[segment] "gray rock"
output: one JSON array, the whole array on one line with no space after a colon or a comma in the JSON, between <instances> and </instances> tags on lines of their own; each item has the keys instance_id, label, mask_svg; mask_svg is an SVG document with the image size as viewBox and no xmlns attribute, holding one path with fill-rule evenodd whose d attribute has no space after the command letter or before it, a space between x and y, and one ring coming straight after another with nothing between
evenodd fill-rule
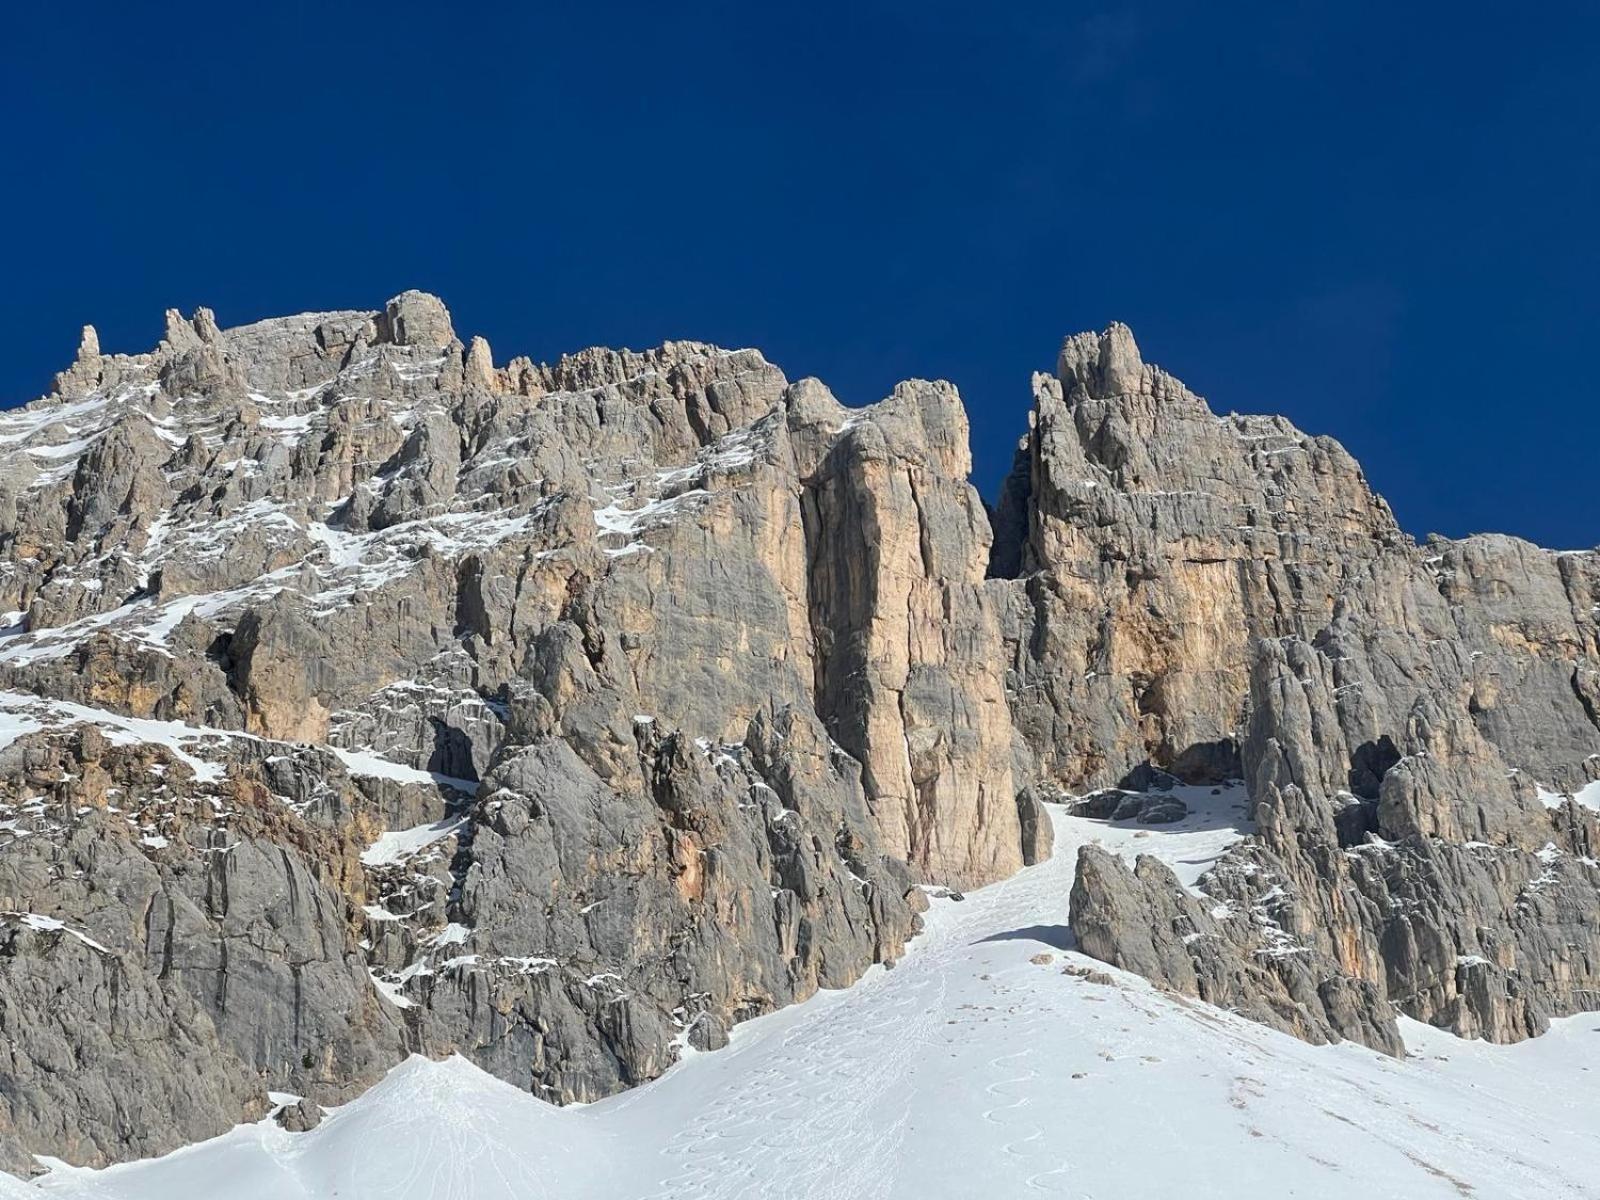
<instances>
[{"instance_id":1,"label":"gray rock","mask_svg":"<svg viewBox=\"0 0 1600 1200\"><path fill-rule=\"evenodd\" d=\"M847 410L815 379L792 382L758 353L684 342L497 365L483 339L458 339L442 301L410 291L376 311L311 313L222 330L208 311L168 315L163 342L145 355L104 355L90 330L51 396L0 418L0 706L16 736L0 753L0 1016L0 1165L22 1171L35 1151L93 1164L163 1151L268 1111L268 1089L307 1098L285 1121L304 1125L411 1052L457 1053L551 1100L593 1099L660 1074L683 1046L719 1047L736 1023L896 960L935 887L955 897L1051 852L1045 803L1097 790L1110 819L1176 820L1176 784L1247 779L1258 829L1188 895L1158 869L1086 858L1072 902L1089 952L1312 1039L1349 1037L1393 1051L1394 1011L1504 1041L1593 1002L1599 832L1594 811L1554 795L1600 778L1600 554L1552 554L1505 537L1412 543L1339 445L1269 417L1223 416L1142 357L1126 327L1067 339L994 510L972 490L965 413L949 384L911 380L873 407Z\"/></svg>"},{"instance_id":2,"label":"gray rock","mask_svg":"<svg viewBox=\"0 0 1600 1200\"><path fill-rule=\"evenodd\" d=\"M55 1124L14 1114L1 1141L12 1165L36 1149L91 1163L165 1150L264 1110L268 1088L333 1103L412 1050L465 1053L493 1072L555 1100L593 1099L660 1074L683 1045L721 1046L734 1024L893 961L917 927L924 881L977 885L1048 852L1049 825L1022 796L1000 658L1005 584L984 581L990 526L971 486L964 415L949 385L909 383L873 409L846 411L814 381L792 385L757 353L684 343L497 366L481 338L464 349L438 299L408 292L375 313L306 314L224 331L208 313L169 314L164 342L148 355L103 356L88 342L52 397L10 416L0 495L0 573L24 628L0 644L0 681L48 732L86 720L120 741L167 738L220 759L226 782L172 769L139 790L139 825L112 814L123 855L156 871L114 911L131 929L159 888L174 895L175 917L157 904L141 937L173 942L172 960L104 942L155 989L151 1020L189 1021L207 1041L184 1061L219 1082L197 1092L163 1059L137 1113L119 1125L96 1107L132 1051L65 1034L88 1068L46 1096ZM74 834L54 826L0 851L39 884L28 901L96 930L106 902L47 881ZM53 758L30 779L59 790L81 765ZM181 721L178 732L123 722ZM404 843L380 833L427 829ZM41 1034L16 1027L24 1051Z\"/></svg>"},{"instance_id":3,"label":"gray rock","mask_svg":"<svg viewBox=\"0 0 1600 1200\"><path fill-rule=\"evenodd\" d=\"M1145 824L1165 824L1181 820L1188 814L1188 808L1181 799L1168 793L1150 793L1127 791L1120 789L1104 789L1075 800L1070 808L1077 815L1099 820L1134 821Z\"/></svg>"},{"instance_id":4,"label":"gray rock","mask_svg":"<svg viewBox=\"0 0 1600 1200\"><path fill-rule=\"evenodd\" d=\"M1215 917L1208 903L1188 893L1164 862L1142 855L1132 868L1107 850L1082 846L1071 896L1071 923L1083 952L1144 976L1157 985L1231 1010L1314 1043L1351 1039L1395 1055L1404 1051L1392 1011L1386 1011L1376 986L1327 967L1289 942L1271 922L1242 912Z\"/></svg>"},{"instance_id":5,"label":"gray rock","mask_svg":"<svg viewBox=\"0 0 1600 1200\"><path fill-rule=\"evenodd\" d=\"M1068 339L1057 380L1039 380L1034 430L1023 458L1030 480L1009 490L1029 498L1011 626L1013 711L1043 770L1061 789L1083 788L1155 764L1185 779L1208 779L1235 766L1247 779L1258 830L1200 883L1207 896L1266 922L1319 978L1358 980L1361 989L1341 985L1340 1004L1367 1007L1353 1028L1386 1029L1392 1007L1465 1035L1512 1041L1543 1029L1547 1016L1594 1006L1600 897L1592 871L1592 811L1541 804L1535 787L1576 788L1593 776L1600 731L1589 689L1600 653L1594 598L1599 554L1555 554L1503 536L1412 544L1339 446L1271 418L1216 417L1178 382L1139 361L1127 330L1115 326L1101 337ZM1193 986L1181 966L1153 958L1140 922L1165 918L1149 888L1119 891L1097 952ZM1095 815L1133 815L1116 792L1089 798Z\"/></svg>"},{"instance_id":6,"label":"gray rock","mask_svg":"<svg viewBox=\"0 0 1600 1200\"><path fill-rule=\"evenodd\" d=\"M318 1126L321 1122L325 1113L321 1107L309 1101L302 1099L290 1104L286 1104L274 1117L279 1126L290 1132L305 1132Z\"/></svg>"}]
</instances>

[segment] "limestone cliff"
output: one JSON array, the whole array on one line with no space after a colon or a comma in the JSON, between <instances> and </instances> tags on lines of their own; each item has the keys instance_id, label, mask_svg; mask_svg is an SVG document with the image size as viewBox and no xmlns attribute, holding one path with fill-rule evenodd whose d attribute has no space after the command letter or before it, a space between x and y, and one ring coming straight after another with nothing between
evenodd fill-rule
<instances>
[{"instance_id":1,"label":"limestone cliff","mask_svg":"<svg viewBox=\"0 0 1600 1200\"><path fill-rule=\"evenodd\" d=\"M7 731L0 879L9 951L0 964L0 1017L12 1058L0 1082L2 1165L24 1171L33 1150L93 1163L169 1149L262 1109L269 1087L324 1103L346 1097L410 1051L462 1054L553 1100L589 1100L660 1074L683 1045L720 1046L730 1025L895 960L925 905L919 883L973 886L1009 875L1025 856L1001 646L1005 585L985 580L990 525L971 484L964 412L949 385L908 383L875 408L845 410L814 380L792 384L758 354L687 343L497 366L481 338L463 345L438 299L408 292L379 311L313 314L222 330L208 312L168 316L165 340L147 355L102 355L91 331L51 397L0 418L0 577L10 597L0 658Z\"/></svg>"},{"instance_id":2,"label":"limestone cliff","mask_svg":"<svg viewBox=\"0 0 1600 1200\"><path fill-rule=\"evenodd\" d=\"M1600 553L1553 553L1501 535L1414 544L1336 442L1305 436L1280 418L1219 416L1169 375L1143 363L1126 327L1067 339L1055 378L1036 378L1033 426L997 511L996 571L1018 577L1009 636L1013 714L1048 783L1067 793L1119 782L1147 762L1194 783L1243 775L1259 827L1200 886L1231 913L1219 967L1216 932L1170 919L1160 881L1112 886L1117 864L1085 861L1093 879L1074 892L1074 922L1097 929L1086 949L1140 970L1151 928L1187 947L1200 981L1176 974L1195 995L1222 989L1236 969L1268 966L1281 987L1308 976L1295 1016L1280 1019L1293 1032L1336 1030L1393 1050L1396 1010L1468 1035L1508 1041L1542 1031L1549 1017L1600 1005L1600 876L1594 857L1600 788L1576 800L1600 775L1600 711L1593 699L1600 658ZM1351 996L1367 996L1359 1021L1347 1015Z\"/></svg>"},{"instance_id":3,"label":"limestone cliff","mask_svg":"<svg viewBox=\"0 0 1600 1200\"><path fill-rule=\"evenodd\" d=\"M1313 1039L1351 1037L1396 1050L1395 1011L1500 1040L1538 1032L1549 1014L1597 1006L1600 924L1596 814L1576 797L1600 774L1600 556L1552 554L1504 537L1414 545L1341 447L1274 418L1223 416L1141 357L1125 327L1067 339L1054 377L1037 377L1032 427L992 515L972 488L965 412L949 384L911 380L874 407L846 409L817 380L790 381L758 353L689 343L498 364L483 339L460 340L438 298L407 292L378 311L308 314L222 330L210 313L168 314L164 341L145 355L104 355L91 328L51 395L0 421L0 860L0 1166L25 1173L35 1152L93 1164L166 1150L265 1111L268 1089L304 1097L287 1119L306 1124L413 1051L461 1054L552 1101L590 1100L656 1076L687 1046L719 1047L733 1024L892 962L917 930L927 885L979 886L1050 853L1041 803L1112 785L1246 778L1258 826L1189 896L1155 869L1086 857L1072 901L1085 950Z\"/></svg>"}]
</instances>

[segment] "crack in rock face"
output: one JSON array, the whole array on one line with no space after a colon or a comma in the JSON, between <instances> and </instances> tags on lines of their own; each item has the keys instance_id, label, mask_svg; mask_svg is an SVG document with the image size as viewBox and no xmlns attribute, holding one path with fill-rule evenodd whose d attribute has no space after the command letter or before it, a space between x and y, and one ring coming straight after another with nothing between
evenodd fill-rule
<instances>
[{"instance_id":1,"label":"crack in rock face","mask_svg":"<svg viewBox=\"0 0 1600 1200\"><path fill-rule=\"evenodd\" d=\"M1351 1039L1398 1054L1397 1015L1498 1042L1532 1036L1600 996L1600 554L1550 552L1504 536L1413 542L1343 448L1273 417L1224 416L1143 357L1125 325L1066 339L1054 375L1036 375L1030 428L993 509L972 488L966 412L950 384L912 380L869 408L846 409L815 379L792 382L758 353L685 342L498 365L483 338L461 342L440 299L409 291L376 311L305 314L222 330L209 311L167 314L164 340L147 354L104 354L92 326L50 395L0 420L0 1014L13 1055L0 1100L0 1168L25 1175L39 1153L90 1166L163 1152L267 1114L305 1129L412 1053L456 1055L551 1102L591 1101L657 1077L686 1050L720 1048L735 1025L895 962L921 927L929 889L957 896L1051 857L1051 801L1114 827L1194 822L1197 795L1247 796L1249 820L1192 879L1084 847L1069 900L1078 949L1314 1042Z\"/></svg>"}]
</instances>

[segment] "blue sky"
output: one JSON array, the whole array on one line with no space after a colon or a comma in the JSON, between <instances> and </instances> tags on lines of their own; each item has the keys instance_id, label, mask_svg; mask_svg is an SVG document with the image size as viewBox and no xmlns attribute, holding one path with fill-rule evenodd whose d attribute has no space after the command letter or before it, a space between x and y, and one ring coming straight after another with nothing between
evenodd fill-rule
<instances>
[{"instance_id":1,"label":"blue sky","mask_svg":"<svg viewBox=\"0 0 1600 1200\"><path fill-rule=\"evenodd\" d=\"M0 291L0 403L31 399L70 358L81 323L95 322L107 350L144 350L158 338L165 307L213 306L224 325L306 308L370 307L412 285L443 295L461 332L483 332L500 358L685 337L761 348L794 377L815 373L851 404L875 400L908 375L952 378L970 406L979 486L991 496L1026 422L1029 372L1050 366L1062 334L1125 319L1146 352L1224 410L1273 411L1346 442L1412 532L1503 529L1563 548L1600 543L1600 413L1594 345L1600 322L1600 6L1364 3L840 4L193 5L12 5L0 51L5 286Z\"/></svg>"}]
</instances>

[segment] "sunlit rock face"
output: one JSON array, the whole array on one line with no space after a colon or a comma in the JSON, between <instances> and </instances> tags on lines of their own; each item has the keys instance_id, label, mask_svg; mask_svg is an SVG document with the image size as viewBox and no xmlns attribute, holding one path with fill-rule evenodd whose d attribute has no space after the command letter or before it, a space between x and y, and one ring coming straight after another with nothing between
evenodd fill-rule
<instances>
[{"instance_id":1,"label":"sunlit rock face","mask_svg":"<svg viewBox=\"0 0 1600 1200\"><path fill-rule=\"evenodd\" d=\"M547 1100L591 1100L659 1075L685 1046L717 1048L734 1024L894 961L918 929L926 885L974 888L1050 855L1046 801L1103 787L1248 781L1257 827L1185 898L1156 870L1087 858L1071 900L1090 952L1314 1040L1352 1037L1394 1051L1396 1010L1499 1041L1539 1032L1549 1015L1592 1005L1597 981L1596 823L1581 788L1600 776L1596 555L1556 555L1504 537L1414 545L1341 447L1274 418L1222 416L1142 357L1125 326L1066 340L1054 376L1037 376L1031 429L992 513L971 487L966 412L949 384L911 380L870 408L846 409L816 380L791 381L757 352L686 343L499 364L481 337L462 343L439 299L410 291L376 311L309 314L223 330L208 312L168 315L162 344L144 355L104 355L92 327L50 396L0 422L0 1013L10 1058L0 1085L0 1166L24 1173L34 1152L92 1164L167 1150L266 1111L268 1090L300 1096L295 1123L355 1094L412 1051L460 1054Z\"/></svg>"},{"instance_id":2,"label":"sunlit rock face","mask_svg":"<svg viewBox=\"0 0 1600 1200\"><path fill-rule=\"evenodd\" d=\"M1158 961L1144 941L1152 927L1187 951L1165 967L1188 991L1234 1005L1248 992L1267 1018L1304 1037L1335 1031L1393 1050L1395 1009L1467 1035L1510 1041L1543 1031L1549 1016L1595 1007L1600 990L1600 898L1594 857L1600 792L1600 707L1596 705L1600 554L1551 552L1499 535L1415 545L1337 442L1304 435L1280 418L1218 416L1172 377L1142 362L1129 330L1119 326L1065 341L1055 377L1036 376L1033 422L997 508L992 573L1016 579L1008 638L1013 717L1044 783L1068 792L1121 783L1148 762L1194 784L1241 774L1249 784L1259 828L1200 885L1227 916L1220 927L1171 899L1161 878L1129 879L1118 865L1086 860L1073 911L1095 928L1092 952L1125 965Z\"/></svg>"},{"instance_id":3,"label":"sunlit rock face","mask_svg":"<svg viewBox=\"0 0 1600 1200\"><path fill-rule=\"evenodd\" d=\"M355 1092L409 1051L460 1052L549 1100L589 1100L660 1074L683 1045L720 1046L730 1025L893 961L918 925L922 882L968 887L1004 878L1040 847L1022 834L1001 635L1007 585L986 579L990 523L970 483L965 412L948 384L907 383L879 406L847 411L815 380L792 384L758 353L685 343L498 366L481 338L463 346L438 298L407 292L378 311L303 315L223 331L208 313L169 316L163 344L143 356L104 356L91 329L52 397L0 418L0 543L10 614L0 656L11 733L0 780L9 809L0 872L11 952L0 973L16 1086L4 1089L6 1166L22 1171L33 1148L87 1163L162 1151L262 1110L267 1087L327 1102ZM82 1019L60 1029L42 998L60 991Z\"/></svg>"}]
</instances>

